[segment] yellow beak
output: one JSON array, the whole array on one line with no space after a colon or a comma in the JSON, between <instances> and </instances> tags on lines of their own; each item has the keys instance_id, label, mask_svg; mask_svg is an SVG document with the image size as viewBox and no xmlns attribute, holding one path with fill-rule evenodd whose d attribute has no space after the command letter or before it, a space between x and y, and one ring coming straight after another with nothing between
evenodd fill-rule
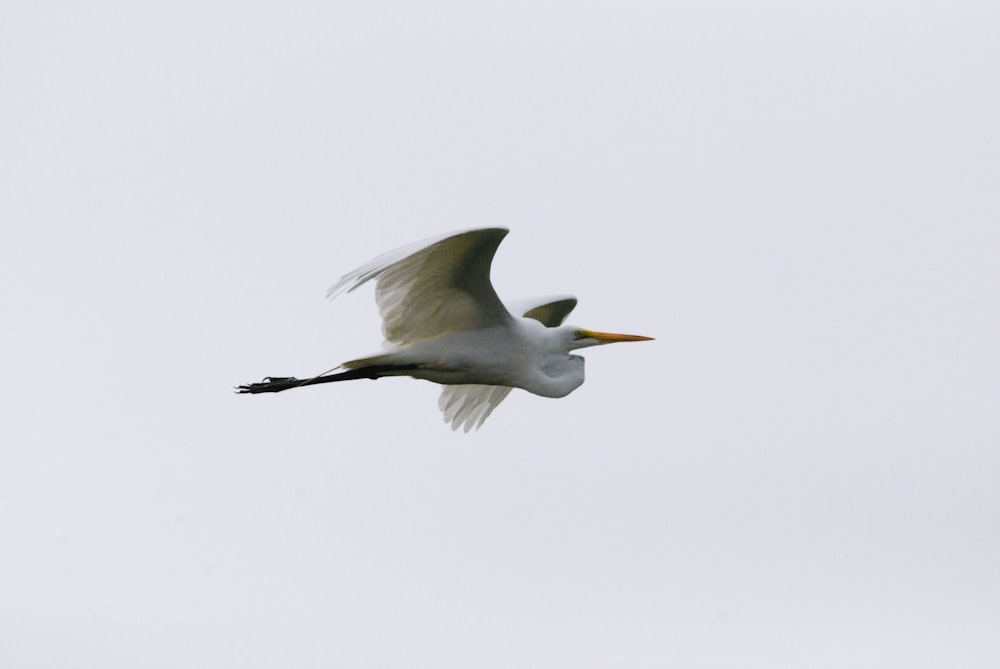
<instances>
[{"instance_id":1,"label":"yellow beak","mask_svg":"<svg viewBox=\"0 0 1000 669\"><path fill-rule=\"evenodd\" d=\"M634 335L598 332L586 330L581 330L581 334L588 338L594 339L603 344L621 342L627 342L650 341L654 339L649 337Z\"/></svg>"}]
</instances>

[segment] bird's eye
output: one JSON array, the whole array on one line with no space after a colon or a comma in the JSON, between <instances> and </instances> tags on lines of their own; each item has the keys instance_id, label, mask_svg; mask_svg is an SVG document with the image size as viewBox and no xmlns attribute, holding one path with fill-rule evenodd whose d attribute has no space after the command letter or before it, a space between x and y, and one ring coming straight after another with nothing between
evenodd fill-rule
<instances>
[{"instance_id":1,"label":"bird's eye","mask_svg":"<svg viewBox=\"0 0 1000 669\"><path fill-rule=\"evenodd\" d=\"M584 337L584 334L582 330L576 330L574 333L574 338L576 339L580 339Z\"/></svg>"}]
</instances>

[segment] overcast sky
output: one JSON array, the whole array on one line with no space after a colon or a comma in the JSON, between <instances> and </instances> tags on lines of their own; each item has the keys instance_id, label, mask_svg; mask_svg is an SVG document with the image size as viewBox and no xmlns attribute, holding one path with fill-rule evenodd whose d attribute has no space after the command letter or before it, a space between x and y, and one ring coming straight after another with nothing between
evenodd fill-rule
<instances>
[{"instance_id":1,"label":"overcast sky","mask_svg":"<svg viewBox=\"0 0 1000 669\"><path fill-rule=\"evenodd\" d=\"M4 312L0 424L0 665L13 668L640 667L996 667L1000 662L1000 47L1000 10L994 2L139 2L4 1L0 10L0 293ZM581 300L570 321L586 328L650 335L657 341L587 350L587 383L560 401L514 392L476 433L453 433L442 421L434 385L404 378L330 385L265 396L236 396L231 387L269 375L312 375L378 349L381 337L370 286L327 303L323 293L338 277L382 252L444 231L484 226L509 226L492 274L501 298L572 292Z\"/></svg>"}]
</instances>

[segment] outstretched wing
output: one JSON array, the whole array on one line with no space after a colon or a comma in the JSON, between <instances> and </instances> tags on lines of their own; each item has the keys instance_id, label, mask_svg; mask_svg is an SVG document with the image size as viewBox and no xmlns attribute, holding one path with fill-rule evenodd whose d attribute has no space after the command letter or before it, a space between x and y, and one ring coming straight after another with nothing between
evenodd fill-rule
<instances>
[{"instance_id":1,"label":"outstretched wing","mask_svg":"<svg viewBox=\"0 0 1000 669\"><path fill-rule=\"evenodd\" d=\"M562 324L577 304L577 298L567 295L560 295L521 300L507 305L509 312L515 315L521 315L526 318L531 318L540 322L547 327L557 327Z\"/></svg>"},{"instance_id":2,"label":"outstretched wing","mask_svg":"<svg viewBox=\"0 0 1000 669\"><path fill-rule=\"evenodd\" d=\"M511 316L499 299L490 281L490 268L496 249L509 230L498 228L489 228L453 233L434 238L382 255L363 266L343 276L326 294L330 299L345 291L350 292L373 278L376 283L376 300L383 323L383 333L387 341L397 345L404 345L456 331L484 328L509 322Z\"/></svg>"},{"instance_id":3,"label":"outstretched wing","mask_svg":"<svg viewBox=\"0 0 1000 669\"><path fill-rule=\"evenodd\" d=\"M485 385L445 385L439 399L439 407L443 413L445 422L450 423L453 430L463 427L466 434L474 427L478 429L497 405L504 400L511 391L512 387Z\"/></svg>"}]
</instances>

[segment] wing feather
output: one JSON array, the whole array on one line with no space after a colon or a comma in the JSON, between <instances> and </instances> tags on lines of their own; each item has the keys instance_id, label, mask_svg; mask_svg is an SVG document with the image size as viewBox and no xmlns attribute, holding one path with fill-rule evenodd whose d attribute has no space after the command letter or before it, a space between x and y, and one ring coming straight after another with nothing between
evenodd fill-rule
<instances>
[{"instance_id":1,"label":"wing feather","mask_svg":"<svg viewBox=\"0 0 1000 669\"><path fill-rule=\"evenodd\" d=\"M383 255L342 277L326 294L331 299L344 292L350 292L374 278L376 285L376 300L383 323L383 333L387 341L397 345L405 345L455 331L484 328L509 322L511 316L499 299L490 281L490 268L496 249L508 231L502 228L489 228L452 233L420 242Z\"/></svg>"},{"instance_id":2,"label":"wing feather","mask_svg":"<svg viewBox=\"0 0 1000 669\"><path fill-rule=\"evenodd\" d=\"M518 301L507 305L508 311L513 314L537 320L547 327L557 327L562 324L578 303L574 296L566 295L542 297Z\"/></svg>"},{"instance_id":3,"label":"wing feather","mask_svg":"<svg viewBox=\"0 0 1000 669\"><path fill-rule=\"evenodd\" d=\"M468 432L473 428L478 429L495 408L508 396L513 388L504 386L480 385L468 384L470 385L445 385L439 399L439 407L443 413L445 422L450 424L454 431L464 426L464 432Z\"/></svg>"}]
</instances>

